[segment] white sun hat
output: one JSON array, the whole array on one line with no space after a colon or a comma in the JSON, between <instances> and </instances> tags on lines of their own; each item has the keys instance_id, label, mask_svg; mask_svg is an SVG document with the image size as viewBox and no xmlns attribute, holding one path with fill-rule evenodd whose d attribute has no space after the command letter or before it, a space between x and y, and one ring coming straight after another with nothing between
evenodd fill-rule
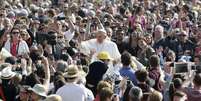
<instances>
[{"instance_id":1,"label":"white sun hat","mask_svg":"<svg viewBox=\"0 0 201 101\"><path fill-rule=\"evenodd\" d=\"M28 90L34 92L34 93L39 95L43 97L46 97L47 96L45 87L41 84L35 84L33 88L29 88Z\"/></svg>"},{"instance_id":2,"label":"white sun hat","mask_svg":"<svg viewBox=\"0 0 201 101\"><path fill-rule=\"evenodd\" d=\"M1 79L9 79L13 78L16 74L16 73L12 71L12 67L8 66L9 67L6 67L2 70L0 74L1 74Z\"/></svg>"}]
</instances>

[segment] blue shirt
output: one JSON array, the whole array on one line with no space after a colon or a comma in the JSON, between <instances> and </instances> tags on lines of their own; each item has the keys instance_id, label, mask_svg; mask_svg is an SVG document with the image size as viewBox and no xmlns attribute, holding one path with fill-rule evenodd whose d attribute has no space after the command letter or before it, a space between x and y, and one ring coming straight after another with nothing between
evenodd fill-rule
<instances>
[{"instance_id":1,"label":"blue shirt","mask_svg":"<svg viewBox=\"0 0 201 101\"><path fill-rule=\"evenodd\" d=\"M129 81L130 79L134 85L137 85L137 80L135 75L135 71L130 67L124 67L119 70L121 71L119 71L121 76L124 77L128 77Z\"/></svg>"}]
</instances>

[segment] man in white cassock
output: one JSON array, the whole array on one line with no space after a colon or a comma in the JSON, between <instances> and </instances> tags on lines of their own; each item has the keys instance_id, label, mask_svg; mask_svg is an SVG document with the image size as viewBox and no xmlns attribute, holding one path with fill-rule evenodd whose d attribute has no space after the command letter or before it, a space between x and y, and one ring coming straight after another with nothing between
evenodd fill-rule
<instances>
[{"instance_id":1,"label":"man in white cassock","mask_svg":"<svg viewBox=\"0 0 201 101\"><path fill-rule=\"evenodd\" d=\"M103 29L99 29L95 32L96 38L85 41L81 43L81 48L80 50L81 52L92 56L92 61L90 62L92 62L96 60L97 60L97 54L103 51L107 51L111 57L112 58L115 60L121 59L120 58L121 55L117 47L116 43L115 43L111 41L106 39L107 35L106 31Z\"/></svg>"}]
</instances>

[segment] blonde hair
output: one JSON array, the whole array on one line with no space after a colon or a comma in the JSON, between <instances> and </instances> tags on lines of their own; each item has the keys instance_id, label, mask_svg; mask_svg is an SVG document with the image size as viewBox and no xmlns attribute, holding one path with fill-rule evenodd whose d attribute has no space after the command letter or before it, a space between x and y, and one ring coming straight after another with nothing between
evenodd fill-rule
<instances>
[{"instance_id":1,"label":"blonde hair","mask_svg":"<svg viewBox=\"0 0 201 101\"><path fill-rule=\"evenodd\" d=\"M163 99L163 97L161 93L157 91L153 91L151 94L150 96L149 94L148 101L162 101Z\"/></svg>"},{"instance_id":2,"label":"blonde hair","mask_svg":"<svg viewBox=\"0 0 201 101\"><path fill-rule=\"evenodd\" d=\"M109 87L107 88L112 88L112 86L109 82L105 81L100 81L97 86L97 93L99 93L100 92L102 88Z\"/></svg>"},{"instance_id":3,"label":"blonde hair","mask_svg":"<svg viewBox=\"0 0 201 101\"><path fill-rule=\"evenodd\" d=\"M100 101L108 101L105 99L110 98L111 98L113 94L113 90L109 87L105 87L101 89L99 93L100 99Z\"/></svg>"},{"instance_id":4,"label":"blonde hair","mask_svg":"<svg viewBox=\"0 0 201 101\"><path fill-rule=\"evenodd\" d=\"M61 96L53 94L54 95L50 95L43 101L62 101L62 100Z\"/></svg>"}]
</instances>

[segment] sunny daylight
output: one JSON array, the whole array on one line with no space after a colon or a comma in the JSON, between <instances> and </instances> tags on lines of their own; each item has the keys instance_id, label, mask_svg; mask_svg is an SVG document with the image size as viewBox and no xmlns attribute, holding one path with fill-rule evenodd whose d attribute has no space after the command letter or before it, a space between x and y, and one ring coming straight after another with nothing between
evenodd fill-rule
<instances>
[{"instance_id":1,"label":"sunny daylight","mask_svg":"<svg viewBox=\"0 0 201 101\"><path fill-rule=\"evenodd\" d=\"M201 99L201 0L0 0L0 101L200 101Z\"/></svg>"}]
</instances>

